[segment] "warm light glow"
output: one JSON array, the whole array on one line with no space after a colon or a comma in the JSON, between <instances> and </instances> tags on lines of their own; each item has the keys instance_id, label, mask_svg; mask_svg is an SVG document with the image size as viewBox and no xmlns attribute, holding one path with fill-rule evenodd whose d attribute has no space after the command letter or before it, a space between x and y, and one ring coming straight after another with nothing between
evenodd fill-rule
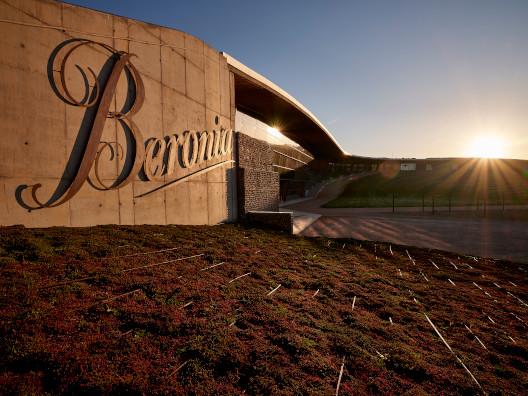
<instances>
[{"instance_id":1,"label":"warm light glow","mask_svg":"<svg viewBox=\"0 0 528 396\"><path fill-rule=\"evenodd\" d=\"M469 156L473 157L488 158L501 158L505 156L505 143L503 139L494 135L485 135L477 138L473 141L471 146L469 150Z\"/></svg>"},{"instance_id":2,"label":"warm light glow","mask_svg":"<svg viewBox=\"0 0 528 396\"><path fill-rule=\"evenodd\" d=\"M267 128L267 132L274 136L274 137L278 138L282 138L283 136L280 131L277 128L269 126Z\"/></svg>"}]
</instances>

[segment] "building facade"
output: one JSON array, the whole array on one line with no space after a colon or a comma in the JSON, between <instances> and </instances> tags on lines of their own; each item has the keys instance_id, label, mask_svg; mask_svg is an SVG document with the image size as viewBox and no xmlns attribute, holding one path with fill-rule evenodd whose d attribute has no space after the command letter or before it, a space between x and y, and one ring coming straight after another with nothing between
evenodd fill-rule
<instances>
[{"instance_id":1,"label":"building facade","mask_svg":"<svg viewBox=\"0 0 528 396\"><path fill-rule=\"evenodd\" d=\"M312 113L279 87L225 53L221 53L197 38L184 32L50 0L8 0L0 3L0 93L2 130L0 144L0 225L22 224L31 227L64 226L88 226L100 224L211 224L243 218L248 211L277 210L280 193L280 173L295 171L316 159L338 158L344 154L336 141Z\"/></svg>"}]
</instances>

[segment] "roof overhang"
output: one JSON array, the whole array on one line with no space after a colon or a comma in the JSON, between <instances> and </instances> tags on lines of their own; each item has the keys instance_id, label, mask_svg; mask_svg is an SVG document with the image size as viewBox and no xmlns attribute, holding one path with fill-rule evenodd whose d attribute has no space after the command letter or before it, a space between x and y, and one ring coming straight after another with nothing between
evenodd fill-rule
<instances>
[{"instance_id":1,"label":"roof overhang","mask_svg":"<svg viewBox=\"0 0 528 396\"><path fill-rule=\"evenodd\" d=\"M269 125L277 128L280 132L312 153L316 158L336 160L345 156L346 154L335 139L322 123L305 107L298 101L278 86L224 52L222 56L226 58L229 69L234 73L235 105L237 109Z\"/></svg>"}]
</instances>

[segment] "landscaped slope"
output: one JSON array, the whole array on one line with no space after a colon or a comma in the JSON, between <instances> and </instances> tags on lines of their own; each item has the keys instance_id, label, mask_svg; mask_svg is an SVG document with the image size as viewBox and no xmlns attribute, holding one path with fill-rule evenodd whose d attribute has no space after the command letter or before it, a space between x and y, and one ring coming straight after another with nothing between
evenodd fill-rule
<instances>
[{"instance_id":1,"label":"landscaped slope","mask_svg":"<svg viewBox=\"0 0 528 396\"><path fill-rule=\"evenodd\" d=\"M85 393L230 394L335 394L342 366L339 394L393 393L424 394L475 394L482 388L486 393L526 394L528 363L528 284L525 269L511 263L458 256L443 252L401 247L345 240L307 239L231 225L209 227L157 226L34 229L0 228L0 345L0 393ZM452 354L436 332L432 323L452 349Z\"/></svg>"},{"instance_id":2,"label":"landscaped slope","mask_svg":"<svg viewBox=\"0 0 528 396\"><path fill-rule=\"evenodd\" d=\"M431 171L404 171L394 174L378 173L351 181L339 197L324 206L329 208L342 207L389 207L393 205L393 197L395 206L431 206L502 205L526 205L528 201L528 174L512 167L508 166L506 162L499 160L471 160L459 168L453 169L449 163L436 167Z\"/></svg>"}]
</instances>

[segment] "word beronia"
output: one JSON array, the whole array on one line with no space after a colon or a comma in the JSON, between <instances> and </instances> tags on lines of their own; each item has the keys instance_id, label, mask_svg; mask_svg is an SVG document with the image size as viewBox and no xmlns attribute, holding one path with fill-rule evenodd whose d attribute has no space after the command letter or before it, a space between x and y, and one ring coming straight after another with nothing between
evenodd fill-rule
<instances>
[{"instance_id":1,"label":"word beronia","mask_svg":"<svg viewBox=\"0 0 528 396\"><path fill-rule=\"evenodd\" d=\"M154 138L149 140L146 146L143 167L144 174L150 180L159 180L165 176L172 176L178 167L185 168L190 168L207 160L211 160L232 153L232 148L233 130L221 128L220 130L204 131L186 131L179 135L175 134L161 138Z\"/></svg>"}]
</instances>

